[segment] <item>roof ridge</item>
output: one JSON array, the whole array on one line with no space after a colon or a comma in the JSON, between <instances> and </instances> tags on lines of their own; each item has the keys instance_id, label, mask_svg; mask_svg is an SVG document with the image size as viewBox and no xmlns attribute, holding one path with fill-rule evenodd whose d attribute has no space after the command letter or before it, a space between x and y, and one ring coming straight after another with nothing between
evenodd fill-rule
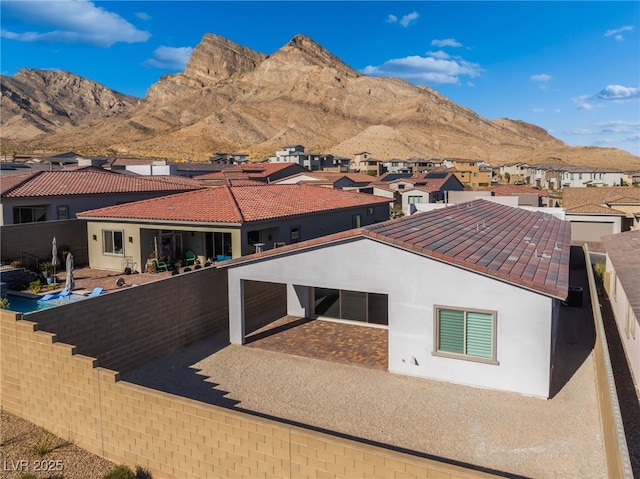
<instances>
[{"instance_id":1,"label":"roof ridge","mask_svg":"<svg viewBox=\"0 0 640 479\"><path fill-rule=\"evenodd\" d=\"M25 173L25 177L23 180L4 191L3 190L1 196L5 196L18 188L23 186L26 183L36 177L46 172L46 171L42 170L40 171ZM11 174L6 177L12 176Z\"/></svg>"},{"instance_id":2,"label":"roof ridge","mask_svg":"<svg viewBox=\"0 0 640 479\"><path fill-rule=\"evenodd\" d=\"M226 188L228 193L232 200L235 208L241 219L242 224L243 223L247 221L237 200L234 193L232 191L232 186L228 185L225 185L224 188ZM250 187L252 186L244 186L244 188Z\"/></svg>"}]
</instances>

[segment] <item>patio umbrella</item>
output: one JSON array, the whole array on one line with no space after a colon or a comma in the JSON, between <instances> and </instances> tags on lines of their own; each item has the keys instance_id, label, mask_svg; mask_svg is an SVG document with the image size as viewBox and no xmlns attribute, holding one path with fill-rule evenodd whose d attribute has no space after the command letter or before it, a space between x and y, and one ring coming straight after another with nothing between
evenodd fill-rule
<instances>
[{"instance_id":1,"label":"patio umbrella","mask_svg":"<svg viewBox=\"0 0 640 479\"><path fill-rule=\"evenodd\" d=\"M71 252L68 252L66 260L66 276L65 289L71 292L75 285L74 282L73 272L74 266L74 261L73 256Z\"/></svg>"},{"instance_id":2,"label":"patio umbrella","mask_svg":"<svg viewBox=\"0 0 640 479\"><path fill-rule=\"evenodd\" d=\"M53 275L54 281L55 283L56 268L59 264L59 260L57 254L57 243L55 235L53 238L52 245L52 261L51 261L53 269Z\"/></svg>"}]
</instances>

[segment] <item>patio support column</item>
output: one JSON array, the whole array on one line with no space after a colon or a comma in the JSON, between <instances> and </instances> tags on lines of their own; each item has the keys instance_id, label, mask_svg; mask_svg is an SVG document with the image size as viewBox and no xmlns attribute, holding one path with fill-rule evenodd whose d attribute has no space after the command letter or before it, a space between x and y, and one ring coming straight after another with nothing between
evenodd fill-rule
<instances>
[{"instance_id":1,"label":"patio support column","mask_svg":"<svg viewBox=\"0 0 640 479\"><path fill-rule=\"evenodd\" d=\"M235 344L244 344L245 334L245 307L244 280L238 278L229 273L228 281L229 315L229 325L230 343Z\"/></svg>"},{"instance_id":2,"label":"patio support column","mask_svg":"<svg viewBox=\"0 0 640 479\"><path fill-rule=\"evenodd\" d=\"M287 315L303 317L309 318L312 313L311 305L310 288L306 286L287 284Z\"/></svg>"}]
</instances>

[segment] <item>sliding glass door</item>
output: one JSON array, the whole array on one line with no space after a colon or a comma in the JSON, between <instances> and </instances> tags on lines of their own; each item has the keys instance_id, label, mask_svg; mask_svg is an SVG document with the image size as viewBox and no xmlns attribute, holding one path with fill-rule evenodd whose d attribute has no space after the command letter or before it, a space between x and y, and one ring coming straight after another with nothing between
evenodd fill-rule
<instances>
[{"instance_id":1,"label":"sliding glass door","mask_svg":"<svg viewBox=\"0 0 640 479\"><path fill-rule=\"evenodd\" d=\"M356 291L332 289L328 288L314 288L314 314L317 316L382 325L388 325L388 295Z\"/></svg>"}]
</instances>

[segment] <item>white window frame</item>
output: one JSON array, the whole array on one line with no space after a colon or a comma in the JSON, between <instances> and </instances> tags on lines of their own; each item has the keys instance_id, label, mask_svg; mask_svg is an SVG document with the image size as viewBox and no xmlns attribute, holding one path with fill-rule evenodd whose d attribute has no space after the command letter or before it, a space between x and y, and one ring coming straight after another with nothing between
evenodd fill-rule
<instances>
[{"instance_id":1,"label":"white window frame","mask_svg":"<svg viewBox=\"0 0 640 479\"><path fill-rule=\"evenodd\" d=\"M117 230L103 229L102 232L102 251L103 255L114 256L124 256L124 245L125 247L124 238L124 230ZM115 246L116 244L114 234L119 232L121 236L121 252L115 252ZM107 233L111 233L111 243L113 246L114 251L106 251L106 243L105 238Z\"/></svg>"}]
</instances>

